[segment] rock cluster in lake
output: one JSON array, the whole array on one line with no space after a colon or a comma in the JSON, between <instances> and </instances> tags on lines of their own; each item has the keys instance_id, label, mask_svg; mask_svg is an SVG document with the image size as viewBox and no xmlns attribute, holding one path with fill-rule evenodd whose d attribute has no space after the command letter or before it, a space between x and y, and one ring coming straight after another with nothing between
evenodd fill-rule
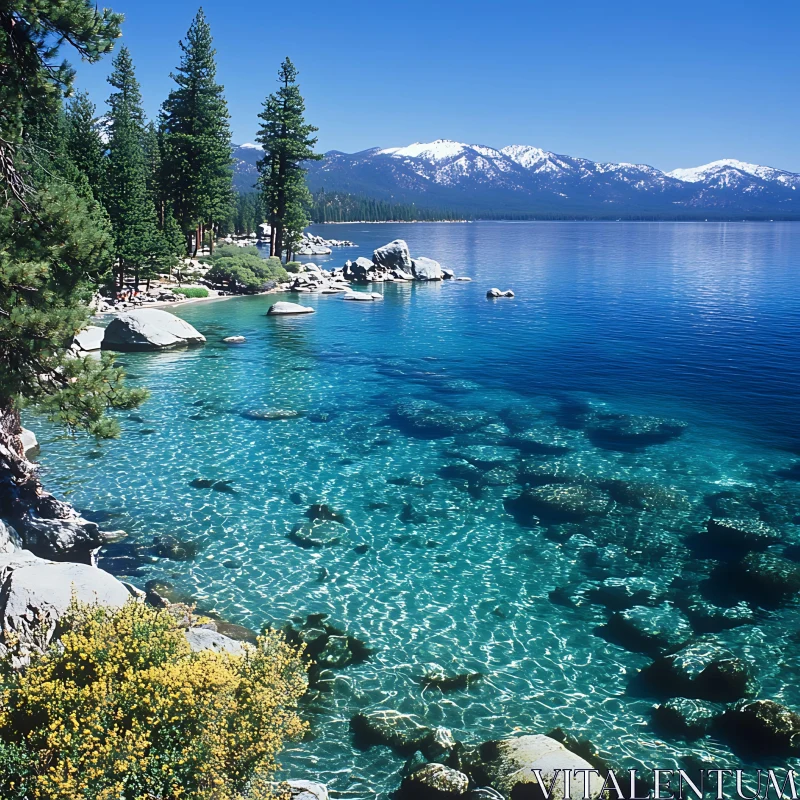
<instances>
[{"instance_id":1,"label":"rock cluster in lake","mask_svg":"<svg viewBox=\"0 0 800 800\"><path fill-rule=\"evenodd\" d=\"M403 240L395 240L374 251L372 260L361 257L353 261L347 261L342 271L343 277L349 281L360 283L423 281L438 281L454 277L452 271L443 269L437 261L424 257L411 258L407 243Z\"/></svg>"}]
</instances>

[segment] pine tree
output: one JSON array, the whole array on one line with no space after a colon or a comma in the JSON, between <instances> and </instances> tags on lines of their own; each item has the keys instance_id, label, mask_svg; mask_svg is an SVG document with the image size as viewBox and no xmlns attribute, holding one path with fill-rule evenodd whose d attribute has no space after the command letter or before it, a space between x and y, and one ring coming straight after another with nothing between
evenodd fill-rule
<instances>
[{"instance_id":1,"label":"pine tree","mask_svg":"<svg viewBox=\"0 0 800 800\"><path fill-rule=\"evenodd\" d=\"M96 116L96 110L87 93L81 91L66 105L65 124L65 145L67 155L78 170L84 175L95 198L99 200L102 196L105 169L104 158L105 147L101 138L99 122Z\"/></svg>"},{"instance_id":2,"label":"pine tree","mask_svg":"<svg viewBox=\"0 0 800 800\"><path fill-rule=\"evenodd\" d=\"M21 0L8 0L0 6L0 192L7 201L0 205L0 466L10 478L10 495L28 498L34 505L40 493L36 475L24 458L21 447L19 409L24 402L40 403L57 419L73 428L84 427L98 435L114 435L117 427L103 414L108 407L130 408L143 400L142 392L125 390L122 373L108 356L100 360L66 357L74 335L89 322L87 299L111 263L110 232L95 207L48 166L48 152L38 144L35 134L46 120L56 119L74 74L67 63L54 67L60 47L66 42L90 63L111 50L122 18L109 10L99 11L87 0L40 0L35 5Z\"/></svg>"},{"instance_id":3,"label":"pine tree","mask_svg":"<svg viewBox=\"0 0 800 800\"><path fill-rule=\"evenodd\" d=\"M264 158L258 162L259 180L268 221L272 229L270 254L280 257L283 252L287 220L290 216L296 226L298 212L305 201L305 176L304 161L322 159L321 155L314 153L313 148L317 141L313 134L319 129L304 122L305 105L297 83L297 70L287 57L280 68L278 78L280 86L278 92L268 96L263 105L265 109L258 115L263 123L256 138L264 150Z\"/></svg>"},{"instance_id":4,"label":"pine tree","mask_svg":"<svg viewBox=\"0 0 800 800\"><path fill-rule=\"evenodd\" d=\"M182 54L179 69L171 75L177 86L170 93L163 106L162 115L164 169L166 193L172 202L176 217L187 237L187 248L190 252L193 234L195 255L206 230L212 231L212 248L214 225L229 214L233 199L229 116L222 86L216 83L215 52L210 29L201 7L188 31L185 42L180 42Z\"/></svg>"},{"instance_id":5,"label":"pine tree","mask_svg":"<svg viewBox=\"0 0 800 800\"><path fill-rule=\"evenodd\" d=\"M147 183L148 174L144 143L144 114L141 107L141 96L128 49L123 46L113 63L113 71L108 80L115 90L109 98L109 150L105 199L114 230L119 288L123 286L126 273L132 272L136 287L141 277L148 279L153 276L166 255L166 245L157 224L156 208Z\"/></svg>"}]
</instances>

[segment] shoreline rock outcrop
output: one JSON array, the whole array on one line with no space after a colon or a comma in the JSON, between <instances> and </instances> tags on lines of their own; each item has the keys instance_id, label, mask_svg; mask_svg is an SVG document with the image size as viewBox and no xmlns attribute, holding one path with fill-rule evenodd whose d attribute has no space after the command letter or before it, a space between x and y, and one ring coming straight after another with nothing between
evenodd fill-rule
<instances>
[{"instance_id":1,"label":"shoreline rock outcrop","mask_svg":"<svg viewBox=\"0 0 800 800\"><path fill-rule=\"evenodd\" d=\"M204 344L206 340L194 327L184 320L162 309L144 308L122 313L109 323L102 341L102 349L122 351L155 351Z\"/></svg>"}]
</instances>

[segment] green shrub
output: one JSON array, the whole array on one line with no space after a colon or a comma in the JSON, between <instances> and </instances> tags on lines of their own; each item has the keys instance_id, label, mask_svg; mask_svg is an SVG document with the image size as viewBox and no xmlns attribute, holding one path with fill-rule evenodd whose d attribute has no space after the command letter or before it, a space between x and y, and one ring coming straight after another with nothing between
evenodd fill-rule
<instances>
[{"instance_id":1,"label":"green shrub","mask_svg":"<svg viewBox=\"0 0 800 800\"><path fill-rule=\"evenodd\" d=\"M299 737L306 728L295 711L306 686L305 670L297 652L279 635L269 631L241 656L211 651L193 652L172 614L132 601L119 610L74 603L63 621L61 639L21 673L10 673L0 689L0 786L2 797L23 800L144 800L151 797L161 800L239 800L271 797L270 780L276 768L276 755L286 739Z\"/></svg>"},{"instance_id":2,"label":"green shrub","mask_svg":"<svg viewBox=\"0 0 800 800\"><path fill-rule=\"evenodd\" d=\"M219 249L214 256L211 268L206 275L206 279L214 283L226 285L229 290L251 292L257 291L272 281L287 281L288 275L278 257L262 258L256 247L246 247L226 246Z\"/></svg>"},{"instance_id":3,"label":"green shrub","mask_svg":"<svg viewBox=\"0 0 800 800\"><path fill-rule=\"evenodd\" d=\"M291 261L286 263L285 268L286 272L294 274L299 273L303 271L303 265L299 262L295 261Z\"/></svg>"},{"instance_id":4,"label":"green shrub","mask_svg":"<svg viewBox=\"0 0 800 800\"><path fill-rule=\"evenodd\" d=\"M172 289L174 293L183 295L187 298L205 298L209 296L208 290L203 287L177 287Z\"/></svg>"}]
</instances>

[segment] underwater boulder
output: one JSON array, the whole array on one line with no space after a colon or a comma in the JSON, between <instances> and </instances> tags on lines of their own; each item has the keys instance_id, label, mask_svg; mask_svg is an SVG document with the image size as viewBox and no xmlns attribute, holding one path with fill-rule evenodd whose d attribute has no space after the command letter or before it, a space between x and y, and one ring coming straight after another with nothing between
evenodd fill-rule
<instances>
[{"instance_id":1,"label":"underwater boulder","mask_svg":"<svg viewBox=\"0 0 800 800\"><path fill-rule=\"evenodd\" d=\"M800 594L800 564L794 562L768 552L749 553L729 570L722 567L715 574L715 579L734 587L741 597L768 608L773 608L786 604Z\"/></svg>"},{"instance_id":2,"label":"underwater boulder","mask_svg":"<svg viewBox=\"0 0 800 800\"><path fill-rule=\"evenodd\" d=\"M440 664L432 663L425 666L425 670L420 679L421 685L425 688L436 688L443 692L459 691L467 689L484 678L483 673L473 672L447 672Z\"/></svg>"},{"instance_id":3,"label":"underwater boulder","mask_svg":"<svg viewBox=\"0 0 800 800\"><path fill-rule=\"evenodd\" d=\"M572 441L556 427L550 428L535 428L516 433L507 439L506 444L510 447L517 448L521 453L541 455L559 455L569 452L572 448Z\"/></svg>"},{"instance_id":4,"label":"underwater boulder","mask_svg":"<svg viewBox=\"0 0 800 800\"><path fill-rule=\"evenodd\" d=\"M670 604L665 603L657 607L637 606L614 613L602 630L605 638L631 651L642 652L652 656L659 656L676 650L684 645L692 638L693 632L689 622L681 612Z\"/></svg>"},{"instance_id":5,"label":"underwater boulder","mask_svg":"<svg viewBox=\"0 0 800 800\"><path fill-rule=\"evenodd\" d=\"M688 645L677 652L660 657L640 672L639 676L646 688L656 696L671 697L678 696L724 703L737 701L753 693L755 686L754 678L749 664L711 640L702 640Z\"/></svg>"},{"instance_id":6,"label":"underwater boulder","mask_svg":"<svg viewBox=\"0 0 800 800\"><path fill-rule=\"evenodd\" d=\"M594 487L576 484L547 484L524 490L517 498L506 501L506 507L521 524L531 525L537 519L544 523L578 521L605 514L609 505L609 498L605 493Z\"/></svg>"},{"instance_id":7,"label":"underwater boulder","mask_svg":"<svg viewBox=\"0 0 800 800\"><path fill-rule=\"evenodd\" d=\"M288 539L295 544L306 549L331 547L340 544L348 533L347 528L340 523L330 520L300 522L292 528L287 535Z\"/></svg>"},{"instance_id":8,"label":"underwater boulder","mask_svg":"<svg viewBox=\"0 0 800 800\"><path fill-rule=\"evenodd\" d=\"M665 443L681 435L686 428L687 424L677 420L650 416L600 413L595 415L591 422L586 425L585 432L592 444L605 449L625 451L637 450L652 445Z\"/></svg>"},{"instance_id":9,"label":"underwater boulder","mask_svg":"<svg viewBox=\"0 0 800 800\"><path fill-rule=\"evenodd\" d=\"M613 611L621 611L638 606L643 606L651 604L662 595L662 591L656 582L637 576L623 578L609 577L590 589L587 594L589 600L604 606Z\"/></svg>"},{"instance_id":10,"label":"underwater boulder","mask_svg":"<svg viewBox=\"0 0 800 800\"><path fill-rule=\"evenodd\" d=\"M465 774L439 763L427 763L414 770L403 779L398 795L399 800L454 800L465 797L469 786L469 779Z\"/></svg>"},{"instance_id":11,"label":"underwater boulder","mask_svg":"<svg viewBox=\"0 0 800 800\"><path fill-rule=\"evenodd\" d=\"M426 726L417 715L403 713L387 708L378 708L370 711L358 712L351 719L350 725L357 748L366 749L378 745L388 746L399 753L410 754L418 750L424 753L434 744L436 739L448 740L444 733L450 733L443 728L437 735L437 730Z\"/></svg>"},{"instance_id":12,"label":"underwater boulder","mask_svg":"<svg viewBox=\"0 0 800 800\"><path fill-rule=\"evenodd\" d=\"M709 703L693 699L680 697L670 699L661 704L654 706L651 713L653 726L662 734L671 737L680 738L690 741L700 738L708 734L721 712L720 708Z\"/></svg>"},{"instance_id":13,"label":"underwater boulder","mask_svg":"<svg viewBox=\"0 0 800 800\"><path fill-rule=\"evenodd\" d=\"M392 417L399 428L409 435L427 439L443 438L477 430L491 423L493 418L487 413L476 409L470 410L456 409L426 400L411 400L399 403L395 408Z\"/></svg>"},{"instance_id":14,"label":"underwater boulder","mask_svg":"<svg viewBox=\"0 0 800 800\"><path fill-rule=\"evenodd\" d=\"M782 538L779 532L759 519L745 518L741 519L719 518L711 518L706 523L706 533L690 536L688 542L693 551L702 557L721 558L739 558L749 551L762 551Z\"/></svg>"},{"instance_id":15,"label":"underwater boulder","mask_svg":"<svg viewBox=\"0 0 800 800\"><path fill-rule=\"evenodd\" d=\"M153 537L152 544L150 550L153 555L159 558L164 558L175 561L188 561L195 558L199 550L199 545L195 542L190 540L182 539L173 535L166 534Z\"/></svg>"},{"instance_id":16,"label":"underwater boulder","mask_svg":"<svg viewBox=\"0 0 800 800\"><path fill-rule=\"evenodd\" d=\"M800 715L780 703L769 700L743 701L724 712L719 719L718 727L721 734L729 743L735 752L752 757L790 757L800 755Z\"/></svg>"}]
</instances>

